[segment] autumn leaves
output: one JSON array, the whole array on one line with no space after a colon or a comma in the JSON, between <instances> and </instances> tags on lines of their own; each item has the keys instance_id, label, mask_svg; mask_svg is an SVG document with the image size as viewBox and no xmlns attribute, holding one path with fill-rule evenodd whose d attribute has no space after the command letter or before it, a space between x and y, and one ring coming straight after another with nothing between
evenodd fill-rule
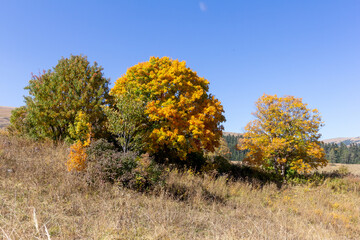
<instances>
[{"instance_id":1,"label":"autumn leaves","mask_svg":"<svg viewBox=\"0 0 360 240\"><path fill-rule=\"evenodd\" d=\"M119 97L127 93L131 93L133 97L144 101L145 107L145 111L148 121L149 135L147 141L147 152L154 153L168 149L176 151L178 155L181 159L186 159L187 154L193 152L210 151L214 151L214 147L219 146L219 140L222 135L223 126L220 124L226 120L223 114L223 108L219 100L218 100L208 93L208 86L209 82L205 79L200 77L189 68L187 68L185 62L180 62L167 57L159 58L151 57L149 62L141 63L130 68L125 75L117 80L114 87L110 92L114 97Z\"/></svg>"},{"instance_id":2,"label":"autumn leaves","mask_svg":"<svg viewBox=\"0 0 360 240\"><path fill-rule=\"evenodd\" d=\"M319 138L320 138L319 129L322 125L321 117L316 109L312 110L307 108L307 104L302 103L302 99L291 96L281 97L273 96L264 94L256 103L257 110L253 115L257 118L245 127L246 131L239 143L238 148L241 150L248 150L244 163L265 169L270 171L274 171L284 177L289 173L308 173L313 169L327 164L324 150L320 147Z\"/></svg>"},{"instance_id":3,"label":"autumn leaves","mask_svg":"<svg viewBox=\"0 0 360 240\"><path fill-rule=\"evenodd\" d=\"M181 159L185 159L188 153L205 151L212 152L219 144L219 140L222 134L223 127L221 123L225 121L224 112L220 101L208 93L208 81L198 76L182 62L165 57L161 58L151 57L149 62L141 63L130 68L124 76L118 79L110 93L114 96L121 96L126 93L132 93L137 98L145 102L145 111L150 129L147 141L147 151L154 153L170 148L175 150ZM257 119L247 125L246 130L238 146L239 149L249 151L243 163L274 172L284 176L289 173L308 173L314 168L326 165L325 154L319 143L319 129L322 125L321 118L317 110L308 109L301 99L290 96L282 97L263 95L256 103L257 111L254 115Z\"/></svg>"},{"instance_id":4,"label":"autumn leaves","mask_svg":"<svg viewBox=\"0 0 360 240\"><path fill-rule=\"evenodd\" d=\"M28 88L30 96L25 98L26 106L13 112L11 130L36 138L50 138L56 140L64 140L74 143L68 165L69 169L84 170L87 155L85 149L90 143L91 138L98 139L102 137L115 142L121 152L148 153L152 156L160 156L165 159L175 158L185 163L193 161L192 154L202 154L213 152L219 146L223 128L222 124L225 120L223 107L220 101L209 93L209 82L187 67L185 61L173 60L167 57L151 57L149 61L141 63L129 68L126 73L115 82L115 86L109 91L108 86L109 80L103 77L102 68L95 63L92 67L84 56L71 56L70 59L61 59L56 67L30 80ZM285 176L288 172L304 173L327 163L323 149L319 145L319 129L323 123L317 110L308 109L301 99L290 96L282 97L263 95L256 103L257 110L255 114L256 120L249 123L238 147L242 150L248 150L244 163Z\"/></svg>"}]
</instances>

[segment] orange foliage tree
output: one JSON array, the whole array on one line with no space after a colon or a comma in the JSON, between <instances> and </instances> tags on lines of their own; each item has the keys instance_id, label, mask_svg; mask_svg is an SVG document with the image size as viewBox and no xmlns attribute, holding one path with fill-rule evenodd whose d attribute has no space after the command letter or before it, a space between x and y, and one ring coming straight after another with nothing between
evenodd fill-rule
<instances>
[{"instance_id":1,"label":"orange foliage tree","mask_svg":"<svg viewBox=\"0 0 360 240\"><path fill-rule=\"evenodd\" d=\"M149 132L146 146L146 150L154 154L160 152L171 152L181 159L186 159L187 154L194 152L199 152L203 150L212 151L219 145L219 140L222 135L223 126L221 124L225 119L221 102L212 95L208 93L209 87L209 82L187 67L185 61L173 60L167 57L151 57L149 61L138 64L128 69L125 75L117 80L110 94L116 96L121 96L127 93L131 93L136 98L144 102Z\"/></svg>"},{"instance_id":2,"label":"orange foliage tree","mask_svg":"<svg viewBox=\"0 0 360 240\"><path fill-rule=\"evenodd\" d=\"M68 158L68 160L66 164L68 171L76 170L77 171L81 171L86 168L87 156L86 149L90 144L92 133L92 128L89 122L89 117L83 111L79 111L75 118L75 123L69 127L70 134L73 139L78 140L70 146L70 152Z\"/></svg>"},{"instance_id":3,"label":"orange foliage tree","mask_svg":"<svg viewBox=\"0 0 360 240\"><path fill-rule=\"evenodd\" d=\"M288 171L303 173L307 173L315 168L325 166L327 163L324 150L322 149L318 140L321 136L318 132L323 123L317 109L312 110L307 108L307 104L303 103L301 98L296 98L292 96L278 97L264 94L256 103L257 110L253 115L257 118L245 127L246 132L239 141L238 150L249 150L243 162L250 165L274 171L284 177L285 177Z\"/></svg>"}]
</instances>

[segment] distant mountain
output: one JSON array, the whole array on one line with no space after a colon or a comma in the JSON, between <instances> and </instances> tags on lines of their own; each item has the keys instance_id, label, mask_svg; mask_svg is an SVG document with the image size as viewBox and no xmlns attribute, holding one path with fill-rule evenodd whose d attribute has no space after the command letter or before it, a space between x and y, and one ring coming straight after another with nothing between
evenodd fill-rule
<instances>
[{"instance_id":1,"label":"distant mountain","mask_svg":"<svg viewBox=\"0 0 360 240\"><path fill-rule=\"evenodd\" d=\"M16 108L12 107L8 107L0 106L0 128L7 127L5 126L9 125L10 121L11 111Z\"/></svg>"},{"instance_id":2,"label":"distant mountain","mask_svg":"<svg viewBox=\"0 0 360 240\"><path fill-rule=\"evenodd\" d=\"M351 137L353 138L347 137L349 138L343 137L338 137L340 138L335 138L323 140L324 143L334 143L338 144L343 143L346 145L355 144L359 144L360 146L360 137Z\"/></svg>"},{"instance_id":3,"label":"distant mountain","mask_svg":"<svg viewBox=\"0 0 360 240\"><path fill-rule=\"evenodd\" d=\"M226 136L232 135L235 136L239 136L244 135L242 133L228 132L223 132L223 135Z\"/></svg>"}]
</instances>

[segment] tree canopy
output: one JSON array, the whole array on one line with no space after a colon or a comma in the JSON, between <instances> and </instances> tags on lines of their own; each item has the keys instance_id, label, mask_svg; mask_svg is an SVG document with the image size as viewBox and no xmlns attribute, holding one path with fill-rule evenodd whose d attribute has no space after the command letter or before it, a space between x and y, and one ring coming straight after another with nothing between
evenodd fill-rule
<instances>
[{"instance_id":1,"label":"tree canopy","mask_svg":"<svg viewBox=\"0 0 360 240\"><path fill-rule=\"evenodd\" d=\"M149 61L138 64L128 69L125 75L117 80L114 87L110 92L113 95L118 97L130 92L137 98L144 103L149 135L147 142L147 149L150 153L163 152L175 152L178 157L185 159L187 155L192 152L198 152L203 150L212 151L219 145L219 140L222 135L223 126L220 124L225 121L224 112L221 102L212 95L208 93L209 87L209 82L187 67L185 61L173 60L167 57L160 58L156 57L151 57Z\"/></svg>"},{"instance_id":2,"label":"tree canopy","mask_svg":"<svg viewBox=\"0 0 360 240\"><path fill-rule=\"evenodd\" d=\"M308 172L314 168L326 165L325 153L318 140L320 138L319 129L322 125L321 117L316 109L312 110L307 108L307 104L302 103L302 99L291 96L279 97L264 94L256 103L257 110L253 115L257 118L245 127L246 132L240 140L238 146L240 150L249 150L243 162L254 166L272 170L280 174L284 177L288 171L292 171L301 173Z\"/></svg>"},{"instance_id":3,"label":"tree canopy","mask_svg":"<svg viewBox=\"0 0 360 240\"><path fill-rule=\"evenodd\" d=\"M38 138L48 138L56 140L63 139L72 139L71 131L74 127L76 117L81 110L87 117L95 135L100 134L105 117L101 106L105 104L109 98L108 89L109 80L104 77L102 72L103 68L98 66L96 62L91 66L86 56L70 56L70 58L63 58L59 60L57 65L51 70L45 71L38 75L34 75L25 89L29 90L29 96L25 97L26 106L15 114L21 114L25 119L20 122L15 119L12 123L13 127L22 130L18 123L24 123L27 129L27 133L33 137Z\"/></svg>"},{"instance_id":4,"label":"tree canopy","mask_svg":"<svg viewBox=\"0 0 360 240\"><path fill-rule=\"evenodd\" d=\"M145 110L144 104L129 94L124 94L116 99L114 106L107 106L103 108L107 117L107 127L109 132L114 135L114 136L121 148L124 153L131 151L135 152L140 151L144 145L144 142L146 142L146 117L144 112Z\"/></svg>"}]
</instances>

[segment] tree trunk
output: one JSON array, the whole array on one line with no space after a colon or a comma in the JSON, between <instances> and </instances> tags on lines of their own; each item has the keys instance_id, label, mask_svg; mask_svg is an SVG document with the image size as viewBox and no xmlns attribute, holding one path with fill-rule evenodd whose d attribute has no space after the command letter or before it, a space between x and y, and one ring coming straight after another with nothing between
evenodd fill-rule
<instances>
[{"instance_id":1,"label":"tree trunk","mask_svg":"<svg viewBox=\"0 0 360 240\"><path fill-rule=\"evenodd\" d=\"M286 181L286 164L281 164L281 175L284 181L285 183Z\"/></svg>"}]
</instances>

